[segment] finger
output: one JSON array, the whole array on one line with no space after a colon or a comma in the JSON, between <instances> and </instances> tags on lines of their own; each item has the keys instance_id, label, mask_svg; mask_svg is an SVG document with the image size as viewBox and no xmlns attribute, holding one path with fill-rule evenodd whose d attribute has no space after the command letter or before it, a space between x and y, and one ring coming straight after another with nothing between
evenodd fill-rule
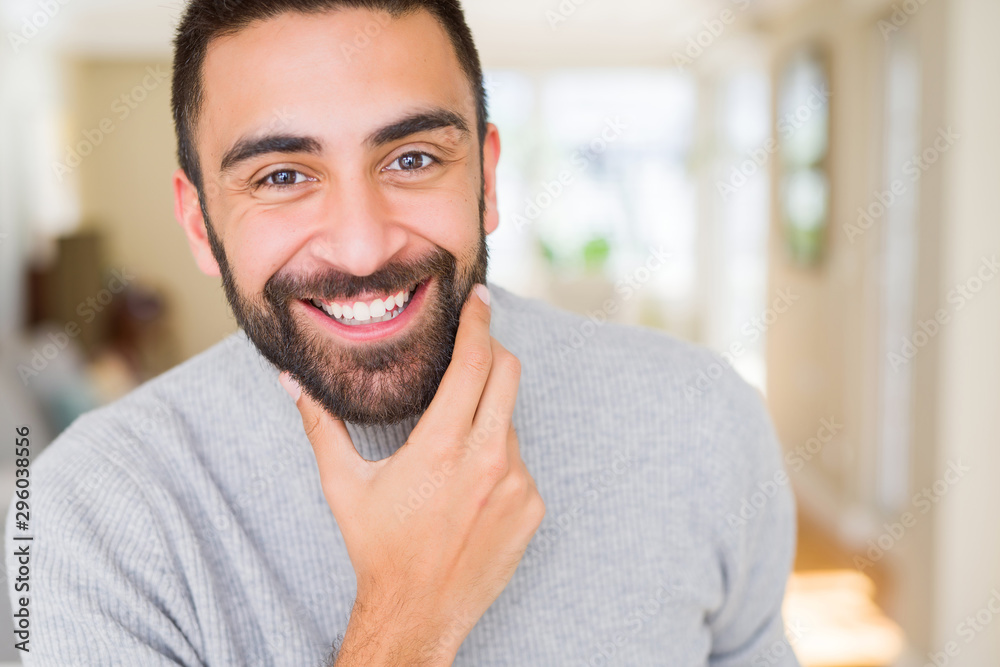
<instances>
[{"instance_id":1,"label":"finger","mask_svg":"<svg viewBox=\"0 0 1000 667\"><path fill-rule=\"evenodd\" d=\"M480 299L473 290L469 295L462 310L451 360L425 416L436 425L453 425L457 433L467 433L471 426L484 387L488 378L492 361L492 349L489 329L491 314L489 306Z\"/></svg>"},{"instance_id":2,"label":"finger","mask_svg":"<svg viewBox=\"0 0 1000 667\"><path fill-rule=\"evenodd\" d=\"M507 450L511 471L518 470L527 478L530 488L537 489L536 481L521 456L518 436L515 429L512 425L508 433L507 442Z\"/></svg>"},{"instance_id":3,"label":"finger","mask_svg":"<svg viewBox=\"0 0 1000 667\"><path fill-rule=\"evenodd\" d=\"M370 477L370 465L358 453L343 421L333 417L307 393L301 390L300 386L286 371L278 377L282 384L292 397L300 413L304 430L313 448L325 494L330 502L338 498L346 502L337 502L342 507L347 507L346 501L353 497L362 483Z\"/></svg>"},{"instance_id":4,"label":"finger","mask_svg":"<svg viewBox=\"0 0 1000 667\"><path fill-rule=\"evenodd\" d=\"M497 443L502 447L504 443L506 433L510 426L519 386L521 368L520 361L500 344L496 339L491 337L492 363L488 379L482 393L471 430L485 441Z\"/></svg>"},{"instance_id":5,"label":"finger","mask_svg":"<svg viewBox=\"0 0 1000 667\"><path fill-rule=\"evenodd\" d=\"M524 465L520 455L519 440L514 426L511 424L507 434L507 451L509 460L513 466L516 461L521 465Z\"/></svg>"}]
</instances>

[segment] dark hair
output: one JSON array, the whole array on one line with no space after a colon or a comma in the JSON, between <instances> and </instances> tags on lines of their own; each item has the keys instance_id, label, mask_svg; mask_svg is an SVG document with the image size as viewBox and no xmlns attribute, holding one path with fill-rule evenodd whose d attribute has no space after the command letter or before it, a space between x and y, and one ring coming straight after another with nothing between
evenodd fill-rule
<instances>
[{"instance_id":1,"label":"dark hair","mask_svg":"<svg viewBox=\"0 0 1000 667\"><path fill-rule=\"evenodd\" d=\"M422 9L429 11L440 23L450 38L460 64L471 84L476 101L477 129L480 145L485 141L487 119L486 96L480 60L459 0L191 0L184 11L174 39L174 56L172 80L172 109L178 144L178 160L181 167L198 190L199 197L203 199L203 178L193 139L194 132L204 97L202 71L208 47L212 39L236 34L255 21L271 19L287 12L310 14L345 8L355 8L387 12L393 19L405 16Z\"/></svg>"}]
</instances>

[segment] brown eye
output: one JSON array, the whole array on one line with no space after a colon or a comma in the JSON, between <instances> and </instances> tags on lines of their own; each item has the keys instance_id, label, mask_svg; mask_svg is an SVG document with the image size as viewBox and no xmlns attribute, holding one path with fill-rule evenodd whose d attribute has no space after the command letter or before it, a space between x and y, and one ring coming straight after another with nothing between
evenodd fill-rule
<instances>
[{"instance_id":1,"label":"brown eye","mask_svg":"<svg viewBox=\"0 0 1000 667\"><path fill-rule=\"evenodd\" d=\"M272 172L256 183L261 186L278 189L299 184L309 179L301 173L295 170L287 169L283 169Z\"/></svg>"},{"instance_id":2,"label":"brown eye","mask_svg":"<svg viewBox=\"0 0 1000 667\"><path fill-rule=\"evenodd\" d=\"M290 171L275 172L271 177L275 179L274 184L285 185L296 182L295 177L296 172Z\"/></svg>"},{"instance_id":3,"label":"brown eye","mask_svg":"<svg viewBox=\"0 0 1000 667\"><path fill-rule=\"evenodd\" d=\"M386 168L389 170L412 171L418 170L429 166L436 161L434 157L426 153L417 152L413 152L402 155Z\"/></svg>"}]
</instances>

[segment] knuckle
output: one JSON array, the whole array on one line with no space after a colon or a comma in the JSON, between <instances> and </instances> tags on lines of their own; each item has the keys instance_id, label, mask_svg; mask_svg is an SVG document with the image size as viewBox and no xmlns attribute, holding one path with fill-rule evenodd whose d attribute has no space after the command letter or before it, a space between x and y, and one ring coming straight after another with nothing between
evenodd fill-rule
<instances>
[{"instance_id":1,"label":"knuckle","mask_svg":"<svg viewBox=\"0 0 1000 667\"><path fill-rule=\"evenodd\" d=\"M319 417L315 415L304 417L303 422L303 427L308 439L314 444L321 434L322 430L321 421Z\"/></svg>"},{"instance_id":2,"label":"knuckle","mask_svg":"<svg viewBox=\"0 0 1000 667\"><path fill-rule=\"evenodd\" d=\"M470 433L466 443L474 449L478 449L493 439L495 431L497 430L496 419L486 419L476 425Z\"/></svg>"},{"instance_id":3,"label":"knuckle","mask_svg":"<svg viewBox=\"0 0 1000 667\"><path fill-rule=\"evenodd\" d=\"M488 372L492 364L492 353L488 348L482 347L474 347L466 350L462 358L462 363L465 369L474 373L481 374L489 373Z\"/></svg>"},{"instance_id":4,"label":"knuckle","mask_svg":"<svg viewBox=\"0 0 1000 667\"><path fill-rule=\"evenodd\" d=\"M506 479L507 491L512 497L519 498L525 495L528 491L530 487L527 479L524 475L516 474L511 474Z\"/></svg>"},{"instance_id":5,"label":"knuckle","mask_svg":"<svg viewBox=\"0 0 1000 667\"><path fill-rule=\"evenodd\" d=\"M506 351L501 357L493 363L500 363L505 371L506 372L515 377L519 377L522 369L520 360L516 356Z\"/></svg>"},{"instance_id":6,"label":"knuckle","mask_svg":"<svg viewBox=\"0 0 1000 667\"><path fill-rule=\"evenodd\" d=\"M421 439L421 443L411 448L420 450L428 455L434 463L439 465L460 463L467 457L466 450L469 443L463 438L459 428L445 425L439 429L436 437L432 439Z\"/></svg>"},{"instance_id":7,"label":"knuckle","mask_svg":"<svg viewBox=\"0 0 1000 667\"><path fill-rule=\"evenodd\" d=\"M483 457L483 469L482 474L486 479L495 484L505 477L509 471L509 462L506 454L501 452L497 455Z\"/></svg>"}]
</instances>

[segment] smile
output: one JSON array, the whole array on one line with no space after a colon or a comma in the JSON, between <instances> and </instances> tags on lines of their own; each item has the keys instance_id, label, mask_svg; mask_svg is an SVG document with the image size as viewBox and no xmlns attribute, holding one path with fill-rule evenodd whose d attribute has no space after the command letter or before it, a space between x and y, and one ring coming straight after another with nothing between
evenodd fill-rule
<instances>
[{"instance_id":1,"label":"smile","mask_svg":"<svg viewBox=\"0 0 1000 667\"><path fill-rule=\"evenodd\" d=\"M323 311L337 322L349 326L360 326L366 324L374 324L392 320L404 311L409 304L410 300L420 283L416 283L409 288L392 295L368 301L338 302L331 302L315 299L309 301L313 306Z\"/></svg>"},{"instance_id":2,"label":"smile","mask_svg":"<svg viewBox=\"0 0 1000 667\"><path fill-rule=\"evenodd\" d=\"M372 299L367 298L350 301L330 301L318 299L301 299L301 303L309 305L308 310L314 314L326 328L331 329L340 336L351 340L366 341L390 335L404 328L418 310L432 278L428 278L396 293Z\"/></svg>"}]
</instances>

